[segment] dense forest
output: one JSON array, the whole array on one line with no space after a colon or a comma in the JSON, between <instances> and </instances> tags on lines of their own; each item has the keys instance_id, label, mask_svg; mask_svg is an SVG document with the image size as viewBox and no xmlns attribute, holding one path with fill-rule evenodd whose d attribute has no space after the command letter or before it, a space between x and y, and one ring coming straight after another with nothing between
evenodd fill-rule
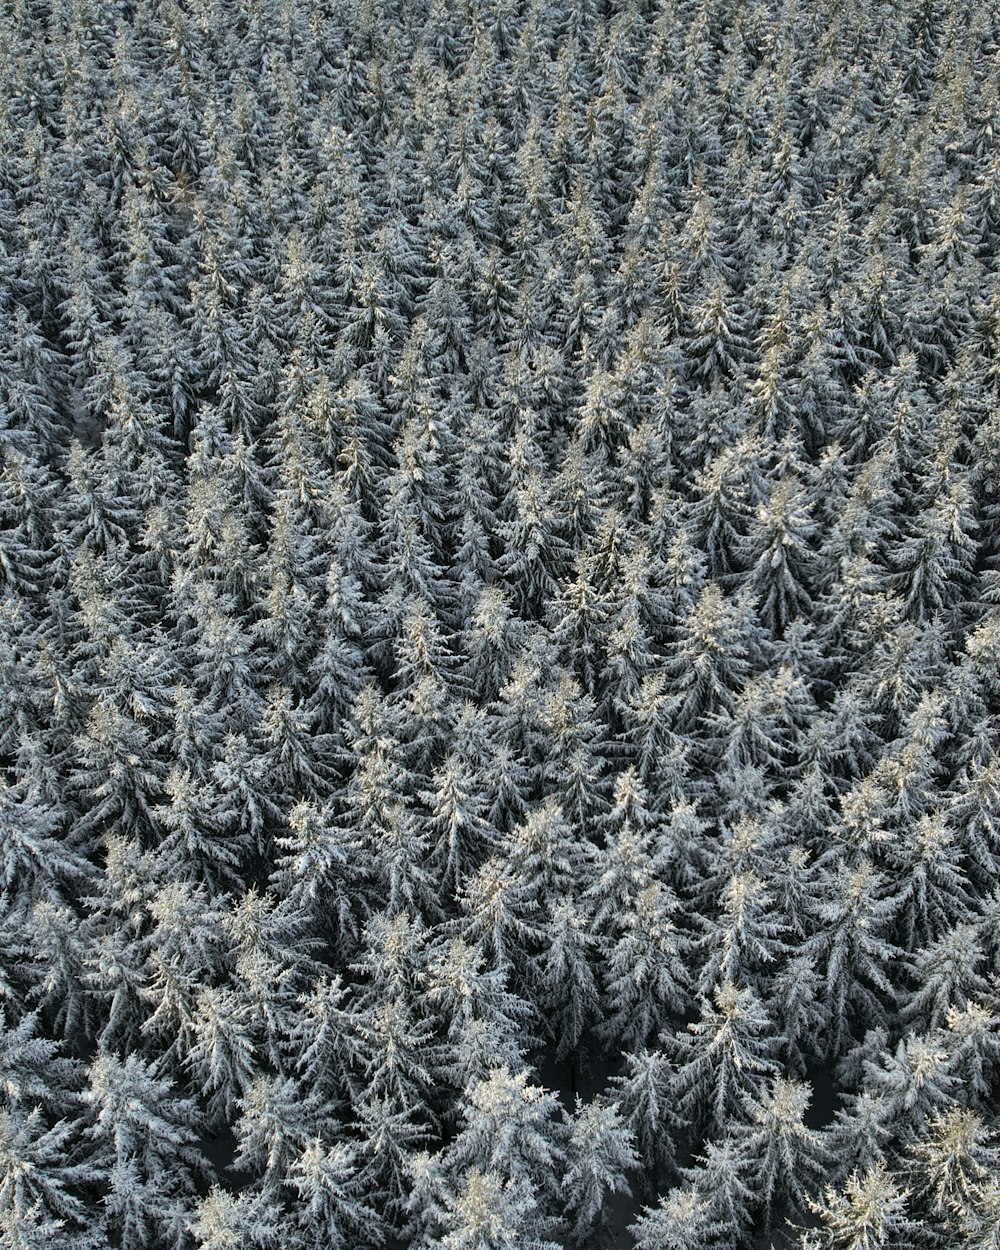
<instances>
[{"instance_id":1,"label":"dense forest","mask_svg":"<svg viewBox=\"0 0 1000 1250\"><path fill-rule=\"evenodd\" d=\"M15 1250L556 1250L557 1246L653 1250L997 1250L1000 1235L1000 9L982 0L0 0L0 407L0 1243Z\"/></svg>"}]
</instances>

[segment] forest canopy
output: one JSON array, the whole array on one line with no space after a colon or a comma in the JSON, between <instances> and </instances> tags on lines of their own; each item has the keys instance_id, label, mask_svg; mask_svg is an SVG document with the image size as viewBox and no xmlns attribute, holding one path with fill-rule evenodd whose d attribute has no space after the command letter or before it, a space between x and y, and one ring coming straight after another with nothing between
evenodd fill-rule
<instances>
[{"instance_id":1,"label":"forest canopy","mask_svg":"<svg viewBox=\"0 0 1000 1250\"><path fill-rule=\"evenodd\" d=\"M997 1250L1000 1232L1000 9L988 0L44 0L1 0L0 96L0 1242L17 1250L598 1250Z\"/></svg>"}]
</instances>

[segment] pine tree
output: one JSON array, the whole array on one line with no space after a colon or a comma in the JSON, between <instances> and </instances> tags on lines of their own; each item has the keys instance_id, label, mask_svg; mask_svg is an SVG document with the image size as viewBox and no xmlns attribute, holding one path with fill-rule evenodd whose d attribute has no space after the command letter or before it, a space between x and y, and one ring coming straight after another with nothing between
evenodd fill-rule
<instances>
[{"instance_id":1,"label":"pine tree","mask_svg":"<svg viewBox=\"0 0 1000 1250\"><path fill-rule=\"evenodd\" d=\"M823 927L808 942L824 981L828 1018L827 1053L832 1056L843 1052L852 1028L869 1024L881 1018L883 997L893 992L887 971L895 950L888 938L894 907L884 875L876 871L868 860L862 859L855 869L843 864L837 868L831 882L832 888L816 910Z\"/></svg>"},{"instance_id":2,"label":"pine tree","mask_svg":"<svg viewBox=\"0 0 1000 1250\"><path fill-rule=\"evenodd\" d=\"M713 1003L703 1000L699 1019L689 1026L690 1037L678 1034L675 1040L677 1068L674 1085L685 1119L699 1127L706 1126L714 1137L749 1119L749 1107L761 1098L768 1079L779 1067L772 1056L775 1045L771 1035L771 1024L759 1000L751 990L726 981L715 989Z\"/></svg>"},{"instance_id":3,"label":"pine tree","mask_svg":"<svg viewBox=\"0 0 1000 1250\"><path fill-rule=\"evenodd\" d=\"M124 1247L137 1247L182 1237L196 1190L196 1180L206 1169L197 1145L200 1116L192 1100L175 1096L171 1082L134 1053L123 1060L107 1051L99 1054L90 1067L89 1086L82 1096L90 1112L88 1134L96 1143L91 1165L98 1169L108 1193L101 1225Z\"/></svg>"},{"instance_id":4,"label":"pine tree","mask_svg":"<svg viewBox=\"0 0 1000 1250\"><path fill-rule=\"evenodd\" d=\"M668 888L655 879L636 891L624 913L617 918L615 944L607 946L604 970L604 1016L600 1030L608 1039L621 1040L629 1048L647 1045L650 1039L680 1016L689 1005L688 979L684 958L686 943L672 919L677 911L677 899Z\"/></svg>"},{"instance_id":5,"label":"pine tree","mask_svg":"<svg viewBox=\"0 0 1000 1250\"><path fill-rule=\"evenodd\" d=\"M750 583L757 595L762 617L771 633L779 637L791 620L810 611L812 604L810 593L812 560L811 545L816 532L805 490L792 474L784 474L773 486L767 501L759 506L756 522L749 531L746 541L748 556L746 563L751 568Z\"/></svg>"},{"instance_id":6,"label":"pine tree","mask_svg":"<svg viewBox=\"0 0 1000 1250\"><path fill-rule=\"evenodd\" d=\"M632 1136L641 1166L649 1177L671 1164L680 1124L675 1112L673 1093L674 1064L665 1049L659 1047L624 1053L624 1071L611 1078L621 1115Z\"/></svg>"},{"instance_id":7,"label":"pine tree","mask_svg":"<svg viewBox=\"0 0 1000 1250\"><path fill-rule=\"evenodd\" d=\"M540 1212L527 1181L519 1177L505 1177L502 1173L473 1167L464 1175L455 1192L445 1196L440 1223L443 1231L430 1244L438 1244L445 1250L552 1250L559 1244L545 1238Z\"/></svg>"},{"instance_id":8,"label":"pine tree","mask_svg":"<svg viewBox=\"0 0 1000 1250\"><path fill-rule=\"evenodd\" d=\"M749 1173L753 1178L753 1202L762 1209L764 1226L771 1228L778 1210L783 1209L791 1219L804 1212L810 1195L826 1171L827 1159L822 1138L806 1126L805 1117L811 1091L809 1086L793 1079L778 1077L773 1082L763 1102L754 1105L752 1122L740 1131L740 1148L749 1164Z\"/></svg>"},{"instance_id":9,"label":"pine tree","mask_svg":"<svg viewBox=\"0 0 1000 1250\"><path fill-rule=\"evenodd\" d=\"M514 1070L501 1066L467 1089L460 1102L462 1125L444 1157L450 1175L467 1174L468 1169L482 1169L495 1173L517 1186L524 1186L539 1210L539 1227L545 1227L545 1217L553 1218L559 1203L559 1176L565 1168L567 1132L554 1094L531 1082L528 1069Z\"/></svg>"},{"instance_id":10,"label":"pine tree","mask_svg":"<svg viewBox=\"0 0 1000 1250\"><path fill-rule=\"evenodd\" d=\"M948 1236L950 1228L956 1230L969 1245L987 1244L996 1218L995 1178L997 1162L993 1135L977 1112L956 1107L932 1119L928 1134L912 1147L912 1164L915 1182L913 1200L940 1236Z\"/></svg>"},{"instance_id":11,"label":"pine tree","mask_svg":"<svg viewBox=\"0 0 1000 1250\"><path fill-rule=\"evenodd\" d=\"M572 1217L572 1236L578 1241L583 1241L591 1231L602 1210L607 1193L629 1193L626 1174L635 1167L638 1161L632 1146L631 1133L622 1120L617 1105L598 1098L584 1105L578 1096L567 1146L567 1168L562 1183L568 1210Z\"/></svg>"},{"instance_id":12,"label":"pine tree","mask_svg":"<svg viewBox=\"0 0 1000 1250\"><path fill-rule=\"evenodd\" d=\"M753 636L748 634L749 601L728 601L716 582L709 582L692 609L680 624L677 639L666 659L666 670L671 680L674 727L680 732L688 732L703 718L721 709L731 709L737 686L748 673L753 657Z\"/></svg>"},{"instance_id":13,"label":"pine tree","mask_svg":"<svg viewBox=\"0 0 1000 1250\"><path fill-rule=\"evenodd\" d=\"M291 1165L289 1179L300 1203L296 1213L302 1247L329 1247L333 1250L356 1244L359 1237L371 1244L378 1239L380 1230L379 1216L360 1196L356 1172L356 1158L351 1148L342 1142L327 1150L319 1139L314 1139Z\"/></svg>"},{"instance_id":14,"label":"pine tree","mask_svg":"<svg viewBox=\"0 0 1000 1250\"><path fill-rule=\"evenodd\" d=\"M192 1213L196 1217L189 1221L187 1228L200 1250L227 1250L235 1244L245 1245L257 1250L270 1250L284 1234L283 1226L285 1222L279 1205L265 1196L246 1190L237 1195L218 1185L213 1185L207 1194L198 1201Z\"/></svg>"},{"instance_id":15,"label":"pine tree","mask_svg":"<svg viewBox=\"0 0 1000 1250\"><path fill-rule=\"evenodd\" d=\"M495 834L485 816L485 797L477 784L480 780L473 760L461 756L454 748L433 778L434 790L420 794L421 801L428 807L430 813L428 821L434 841L431 857L435 880L447 885L456 893L470 871L481 862L485 848ZM472 710L471 705L466 712L471 720Z\"/></svg>"},{"instance_id":16,"label":"pine tree","mask_svg":"<svg viewBox=\"0 0 1000 1250\"><path fill-rule=\"evenodd\" d=\"M11 1229L34 1226L62 1229L70 1237L84 1222L85 1208L76 1190L96 1179L93 1168L82 1162L69 1162L79 1152L75 1127L64 1119L48 1127L40 1110L37 1106L30 1113L8 1110L0 1111L0 1139L3 1143L3 1171L0 1175L0 1206Z\"/></svg>"},{"instance_id":17,"label":"pine tree","mask_svg":"<svg viewBox=\"0 0 1000 1250\"><path fill-rule=\"evenodd\" d=\"M822 1222L819 1237L814 1243L821 1250L865 1250L872 1245L884 1246L889 1250L907 1245L916 1230L906 1215L908 1193L900 1188L884 1167L874 1167L863 1173L855 1172L846 1180L842 1193L827 1187L822 1200L811 1204L814 1212Z\"/></svg>"},{"instance_id":18,"label":"pine tree","mask_svg":"<svg viewBox=\"0 0 1000 1250\"><path fill-rule=\"evenodd\" d=\"M236 1108L247 1096L258 1073L258 1062L250 1009L230 987L206 985L198 989L186 1027L184 1063L205 1099L205 1114L209 1124L215 1126L233 1123Z\"/></svg>"},{"instance_id":19,"label":"pine tree","mask_svg":"<svg viewBox=\"0 0 1000 1250\"><path fill-rule=\"evenodd\" d=\"M693 1186L672 1189L661 1198L657 1206L645 1208L642 1217L629 1228L635 1237L638 1250L701 1250L714 1244L718 1235L729 1232L711 1217L711 1201L698 1194Z\"/></svg>"},{"instance_id":20,"label":"pine tree","mask_svg":"<svg viewBox=\"0 0 1000 1250\"><path fill-rule=\"evenodd\" d=\"M277 858L271 880L273 888L295 908L308 916L315 930L341 952L349 949L359 936L358 898L363 896L371 875L361 868L358 858L361 842L339 822L329 806L319 807L315 803L300 802L288 813L289 835L276 840L276 848L283 853Z\"/></svg>"}]
</instances>

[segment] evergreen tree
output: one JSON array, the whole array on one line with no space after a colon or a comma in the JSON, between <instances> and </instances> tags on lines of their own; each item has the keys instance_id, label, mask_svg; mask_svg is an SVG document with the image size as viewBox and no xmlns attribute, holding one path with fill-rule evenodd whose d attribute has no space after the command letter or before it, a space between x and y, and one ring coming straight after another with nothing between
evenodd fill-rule
<instances>
[{"instance_id":1,"label":"evergreen tree","mask_svg":"<svg viewBox=\"0 0 1000 1250\"><path fill-rule=\"evenodd\" d=\"M182 1237L196 1190L196 1178L205 1172L205 1164L197 1145L200 1117L192 1100L175 1096L172 1083L134 1053L123 1060L107 1051L99 1054L90 1067L88 1088L82 1095L91 1120L87 1130L96 1145L91 1165L99 1170L107 1195L102 1223L108 1235L125 1247L175 1242Z\"/></svg>"},{"instance_id":2,"label":"evergreen tree","mask_svg":"<svg viewBox=\"0 0 1000 1250\"><path fill-rule=\"evenodd\" d=\"M615 1104L598 1099L584 1106L578 1096L567 1148L567 1169L562 1183L572 1220L572 1235L577 1240L583 1240L590 1231L603 1207L606 1193L629 1192L626 1175L637 1163L630 1132L623 1122Z\"/></svg>"},{"instance_id":3,"label":"evergreen tree","mask_svg":"<svg viewBox=\"0 0 1000 1250\"><path fill-rule=\"evenodd\" d=\"M998 22L988 3L827 6L436 0L425 3L11 0L0 62L0 1014L0 1241L22 1248L355 1246L550 1247L605 1241L633 1171L644 1186L630 1235L640 1248L728 1249L774 1239L814 1247L987 1248L1000 1227L993 1097L998 1076L1000 595ZM567 1110L536 1082L555 1065L589 1095Z\"/></svg>"},{"instance_id":4,"label":"evergreen tree","mask_svg":"<svg viewBox=\"0 0 1000 1250\"><path fill-rule=\"evenodd\" d=\"M840 1193L830 1187L825 1190L823 1200L812 1204L815 1213L821 1221L821 1233L812 1243L825 1250L857 1250L874 1245L889 1247L903 1246L916 1230L905 1214L908 1194L897 1185L884 1167L874 1167L863 1173L853 1172Z\"/></svg>"}]
</instances>

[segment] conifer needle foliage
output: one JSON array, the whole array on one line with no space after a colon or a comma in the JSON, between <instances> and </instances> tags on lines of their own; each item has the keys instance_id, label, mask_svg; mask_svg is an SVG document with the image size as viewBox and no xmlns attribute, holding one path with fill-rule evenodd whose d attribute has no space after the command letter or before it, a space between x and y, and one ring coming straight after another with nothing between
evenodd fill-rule
<instances>
[{"instance_id":1,"label":"conifer needle foliage","mask_svg":"<svg viewBox=\"0 0 1000 1250\"><path fill-rule=\"evenodd\" d=\"M115 1250L987 1250L1000 1240L1000 10L987 0L386 0L0 0L0 736L0 1242L9 1247Z\"/></svg>"}]
</instances>

